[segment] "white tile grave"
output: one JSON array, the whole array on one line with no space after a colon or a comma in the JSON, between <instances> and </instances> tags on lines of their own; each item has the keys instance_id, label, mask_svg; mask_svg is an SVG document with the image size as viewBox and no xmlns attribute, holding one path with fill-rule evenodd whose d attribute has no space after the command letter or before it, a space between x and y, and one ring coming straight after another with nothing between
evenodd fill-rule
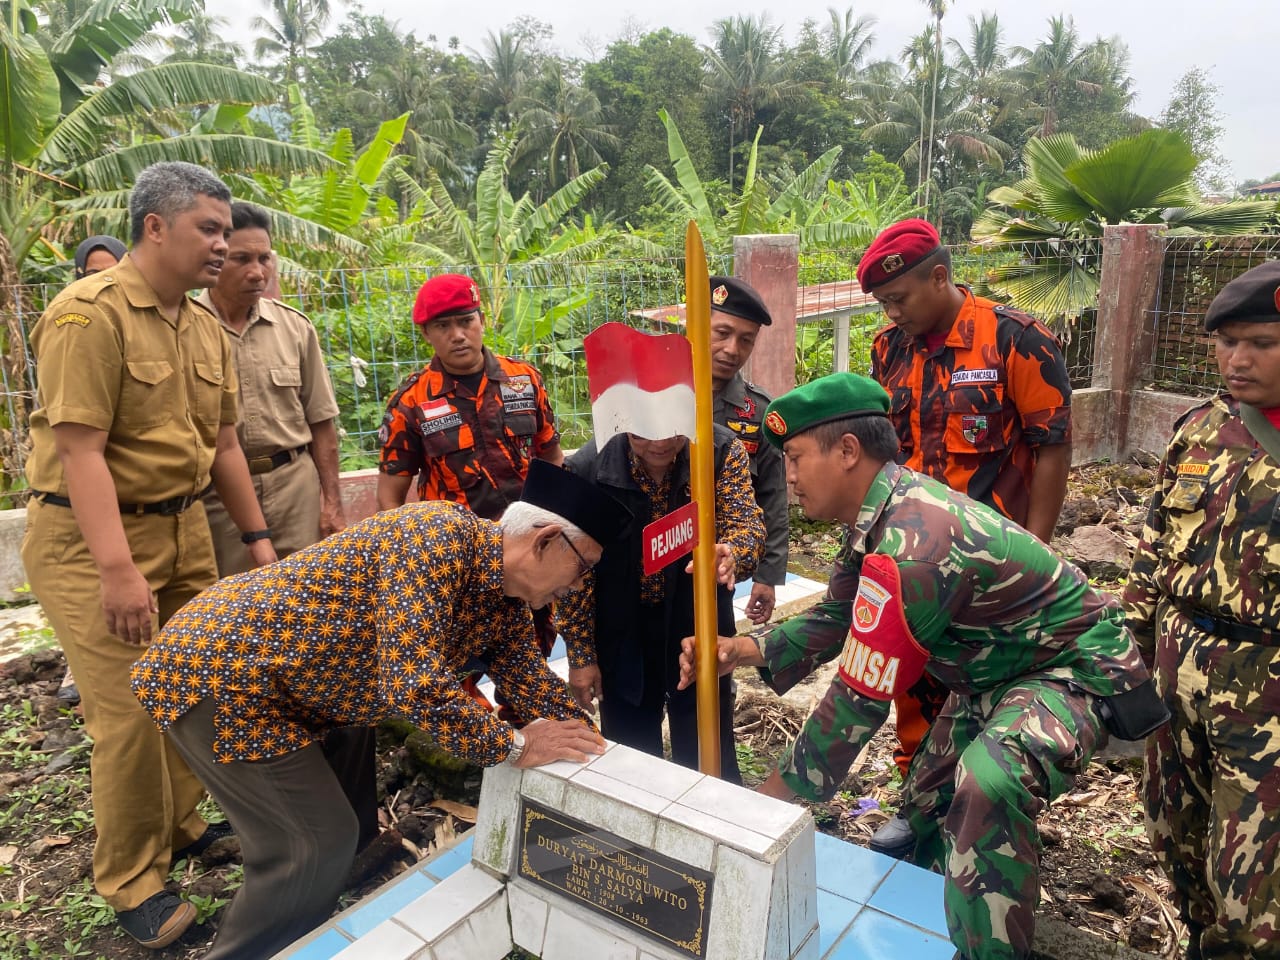
<instances>
[{"instance_id":1,"label":"white tile grave","mask_svg":"<svg viewBox=\"0 0 1280 960\"><path fill-rule=\"evenodd\" d=\"M807 810L737 787L611 742L605 754L584 765L560 762L525 772L501 765L485 772L471 861L336 956L342 960L502 960L515 945L545 960L818 960L814 824ZM609 857L603 852L609 843L598 833L572 834L611 863L632 864L626 888L648 877L671 898L660 881L690 867L686 878L710 875L709 911L681 911L680 918L699 917L697 937L674 942L585 905L584 900L521 875L519 860L523 849L522 804L536 804L526 821L567 817L647 849ZM585 858L582 877L593 880L588 889L600 889L603 875L587 869ZM655 916L652 901L640 914Z\"/></svg>"}]
</instances>

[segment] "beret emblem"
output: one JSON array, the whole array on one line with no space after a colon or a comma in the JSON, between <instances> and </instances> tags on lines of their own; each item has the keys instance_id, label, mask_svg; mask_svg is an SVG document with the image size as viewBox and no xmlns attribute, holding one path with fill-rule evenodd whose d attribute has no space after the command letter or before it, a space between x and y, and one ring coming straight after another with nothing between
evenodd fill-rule
<instances>
[{"instance_id":1,"label":"beret emblem","mask_svg":"<svg viewBox=\"0 0 1280 960\"><path fill-rule=\"evenodd\" d=\"M719 306L724 304L728 298L729 292L725 284L720 284L712 293L711 298L714 305Z\"/></svg>"},{"instance_id":2,"label":"beret emblem","mask_svg":"<svg viewBox=\"0 0 1280 960\"><path fill-rule=\"evenodd\" d=\"M884 273L891 274L899 270L904 266L905 262L903 258L900 254L894 253L885 257L881 263L881 268Z\"/></svg>"},{"instance_id":3,"label":"beret emblem","mask_svg":"<svg viewBox=\"0 0 1280 960\"><path fill-rule=\"evenodd\" d=\"M784 418L776 411L770 411L765 418L765 424L768 429L779 436L787 434L787 428Z\"/></svg>"}]
</instances>

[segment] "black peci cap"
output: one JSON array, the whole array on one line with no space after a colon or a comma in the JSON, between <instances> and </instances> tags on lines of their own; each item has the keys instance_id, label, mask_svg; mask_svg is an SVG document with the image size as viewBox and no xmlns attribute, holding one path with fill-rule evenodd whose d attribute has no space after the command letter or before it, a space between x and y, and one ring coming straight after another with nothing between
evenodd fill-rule
<instances>
[{"instance_id":1,"label":"black peci cap","mask_svg":"<svg viewBox=\"0 0 1280 960\"><path fill-rule=\"evenodd\" d=\"M594 483L542 460L535 459L530 462L521 494L520 500L553 513L580 528L603 547L621 539L634 516L629 509Z\"/></svg>"}]
</instances>

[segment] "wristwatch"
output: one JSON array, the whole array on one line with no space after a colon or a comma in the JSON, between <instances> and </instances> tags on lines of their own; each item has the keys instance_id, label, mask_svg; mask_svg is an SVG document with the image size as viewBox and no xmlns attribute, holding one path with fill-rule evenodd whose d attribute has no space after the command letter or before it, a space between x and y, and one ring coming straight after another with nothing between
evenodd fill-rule
<instances>
[{"instance_id":1,"label":"wristwatch","mask_svg":"<svg viewBox=\"0 0 1280 960\"><path fill-rule=\"evenodd\" d=\"M260 530L254 531L242 532L240 538L243 544L248 545L260 540L271 539L273 533L268 527Z\"/></svg>"},{"instance_id":2,"label":"wristwatch","mask_svg":"<svg viewBox=\"0 0 1280 960\"><path fill-rule=\"evenodd\" d=\"M513 729L513 740L511 748L503 762L508 765L515 766L520 760L525 750L526 740L524 734L519 730Z\"/></svg>"}]
</instances>

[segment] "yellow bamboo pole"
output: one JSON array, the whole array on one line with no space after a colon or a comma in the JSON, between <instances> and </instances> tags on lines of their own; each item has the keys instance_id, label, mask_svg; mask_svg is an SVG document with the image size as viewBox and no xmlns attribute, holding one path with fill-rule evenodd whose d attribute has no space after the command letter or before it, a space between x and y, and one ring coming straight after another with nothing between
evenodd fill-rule
<instances>
[{"instance_id":1,"label":"yellow bamboo pole","mask_svg":"<svg viewBox=\"0 0 1280 960\"><path fill-rule=\"evenodd\" d=\"M711 776L720 777L719 712L717 646L717 622L715 546L716 541L713 430L713 402L711 377L709 276L701 235L695 222L689 221L686 233L686 331L692 347L695 399L695 439L690 446L691 492L693 502L697 504L699 542L694 551L694 620L696 643L696 688L701 772Z\"/></svg>"}]
</instances>

